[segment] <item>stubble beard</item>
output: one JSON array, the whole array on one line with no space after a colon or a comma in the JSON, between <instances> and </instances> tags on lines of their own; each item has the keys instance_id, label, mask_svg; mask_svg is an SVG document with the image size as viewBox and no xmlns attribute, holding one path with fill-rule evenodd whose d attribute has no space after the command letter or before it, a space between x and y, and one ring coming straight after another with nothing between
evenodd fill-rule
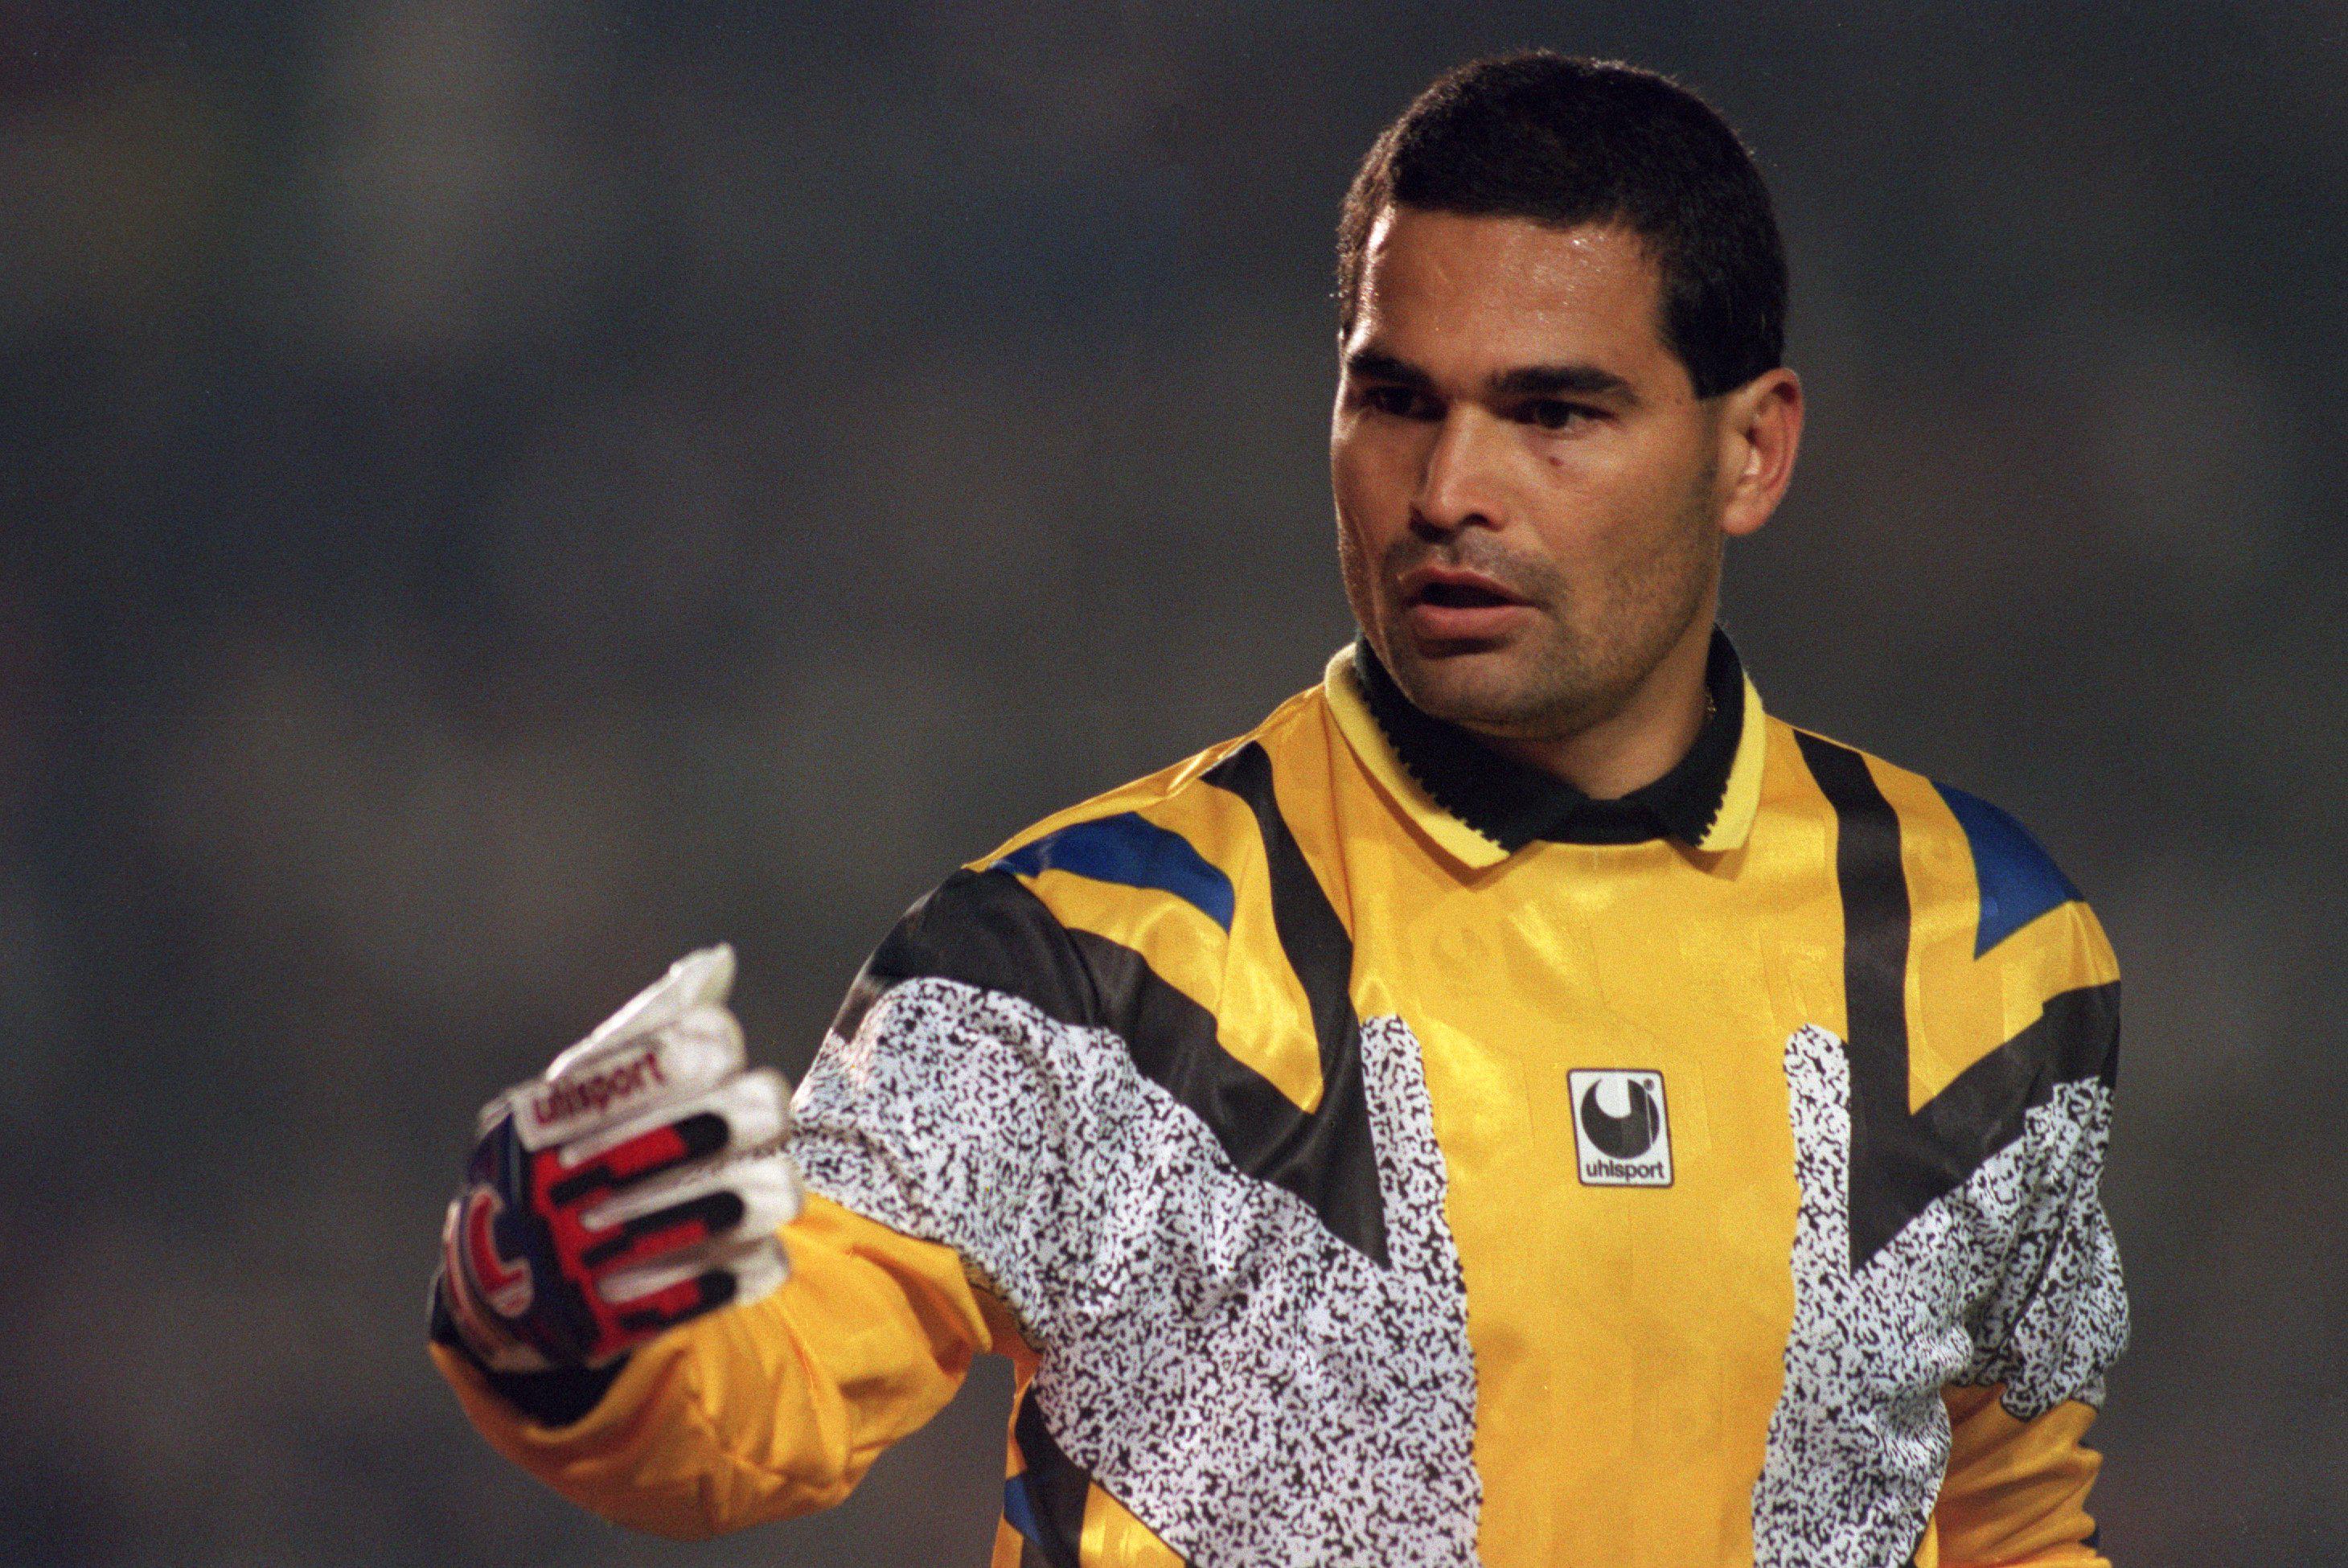
<instances>
[{"instance_id":1,"label":"stubble beard","mask_svg":"<svg viewBox=\"0 0 2348 1568\"><path fill-rule=\"evenodd\" d=\"M1479 734L1513 741L1552 741L1570 738L1622 711L1713 601L1720 568L1721 542L1707 474L1684 500L1659 549L1622 564L1604 581L1576 583L1545 562L1503 554L1483 542L1467 549L1430 544L1406 534L1387 550L1372 576L1347 531L1340 529L1342 566L1357 618L1365 629L1379 628L1371 645L1405 695L1422 711ZM1490 646L1423 651L1401 624L1401 607L1393 587L1404 572L1430 560L1487 572L1538 608L1524 634ZM1384 612L1374 621L1365 613L1372 594Z\"/></svg>"}]
</instances>

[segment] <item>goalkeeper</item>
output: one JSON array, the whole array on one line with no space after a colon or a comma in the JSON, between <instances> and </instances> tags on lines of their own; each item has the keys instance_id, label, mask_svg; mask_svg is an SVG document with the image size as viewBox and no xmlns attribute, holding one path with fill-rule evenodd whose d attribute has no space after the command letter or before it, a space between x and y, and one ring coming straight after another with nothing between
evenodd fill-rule
<instances>
[{"instance_id":1,"label":"goalkeeper","mask_svg":"<svg viewBox=\"0 0 2348 1568\"><path fill-rule=\"evenodd\" d=\"M872 954L795 1099L745 1061L722 948L694 955L536 1080L493 1099L447 1227L431 1330L437 1361L490 1442L561 1492L617 1521L686 1537L825 1508L952 1396L974 1354L1009 1356L1016 1387L996 1568L1275 1564L1947 1565L2102 1563L2085 1499L2099 1461L2082 1443L2127 1323L2116 1254L2097 1194L2116 1056L2117 973L2096 918L2049 858L1996 807L1772 717L1716 621L1725 542L1762 527L1789 482L1804 405L1782 356L1786 269L1767 193L1735 133L1687 91L1634 68L1535 53L1478 62L1439 79L1375 142L1347 196L1339 233L1339 371L1331 445L1341 567L1360 636L1252 732L1042 822L944 880Z\"/></svg>"}]
</instances>

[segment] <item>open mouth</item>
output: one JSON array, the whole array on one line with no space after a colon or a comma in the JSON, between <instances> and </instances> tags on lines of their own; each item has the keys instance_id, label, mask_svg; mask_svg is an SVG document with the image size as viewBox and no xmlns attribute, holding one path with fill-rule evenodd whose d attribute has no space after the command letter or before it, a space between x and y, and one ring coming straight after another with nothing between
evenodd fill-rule
<instances>
[{"instance_id":1,"label":"open mouth","mask_svg":"<svg viewBox=\"0 0 2348 1568\"><path fill-rule=\"evenodd\" d=\"M1456 581L1437 581L1425 583L1410 595L1408 602L1445 608L1472 609L1501 607L1517 602L1499 593L1474 583Z\"/></svg>"},{"instance_id":2,"label":"open mouth","mask_svg":"<svg viewBox=\"0 0 2348 1568\"><path fill-rule=\"evenodd\" d=\"M1424 611L1437 616L1498 611L1523 605L1522 597L1509 592L1503 583L1484 572L1466 567L1424 563L1402 574L1397 583L1405 610Z\"/></svg>"}]
</instances>

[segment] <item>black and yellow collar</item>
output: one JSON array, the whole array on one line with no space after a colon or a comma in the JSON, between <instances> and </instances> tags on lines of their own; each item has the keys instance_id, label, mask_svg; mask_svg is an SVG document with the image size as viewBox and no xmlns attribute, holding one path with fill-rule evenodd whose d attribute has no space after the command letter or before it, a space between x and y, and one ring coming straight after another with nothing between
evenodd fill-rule
<instances>
[{"instance_id":1,"label":"black and yellow collar","mask_svg":"<svg viewBox=\"0 0 2348 1568\"><path fill-rule=\"evenodd\" d=\"M1555 777L1493 751L1466 731L1413 707L1364 643L1357 641L1334 657L1323 686L1341 729L1374 774L1440 846L1472 867L1494 864L1534 841L1597 844L1633 843L1668 837L1693 849L1716 852L1744 842L1757 802L1765 723L1759 698L1725 634L1715 628L1705 676L1714 708L1684 758L1662 779L1618 800L1595 799Z\"/></svg>"}]
</instances>

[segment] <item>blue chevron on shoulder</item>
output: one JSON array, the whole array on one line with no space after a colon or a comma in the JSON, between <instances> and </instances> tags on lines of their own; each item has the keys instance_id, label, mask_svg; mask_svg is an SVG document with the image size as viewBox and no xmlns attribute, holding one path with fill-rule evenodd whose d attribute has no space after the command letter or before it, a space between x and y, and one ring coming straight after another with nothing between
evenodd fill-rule
<instances>
[{"instance_id":1,"label":"blue chevron on shoulder","mask_svg":"<svg viewBox=\"0 0 2348 1568\"><path fill-rule=\"evenodd\" d=\"M2015 818L1988 801L1937 780L1935 785L1966 834L1975 868L1981 904L1975 955L1982 955L2041 914L2081 897L2077 889Z\"/></svg>"},{"instance_id":2,"label":"blue chevron on shoulder","mask_svg":"<svg viewBox=\"0 0 2348 1568\"><path fill-rule=\"evenodd\" d=\"M1042 1543L1045 1538L1030 1492L1028 1477L1022 1474L1009 1478L1004 1484L1004 1519L1010 1526L1029 1542Z\"/></svg>"},{"instance_id":3,"label":"blue chevron on shoulder","mask_svg":"<svg viewBox=\"0 0 2348 1568\"><path fill-rule=\"evenodd\" d=\"M994 862L991 868L1030 877L1053 869L1100 882L1166 892L1190 903L1228 932L1234 915L1235 893L1229 877L1198 852L1186 839L1131 811L1066 826L1023 846Z\"/></svg>"}]
</instances>

